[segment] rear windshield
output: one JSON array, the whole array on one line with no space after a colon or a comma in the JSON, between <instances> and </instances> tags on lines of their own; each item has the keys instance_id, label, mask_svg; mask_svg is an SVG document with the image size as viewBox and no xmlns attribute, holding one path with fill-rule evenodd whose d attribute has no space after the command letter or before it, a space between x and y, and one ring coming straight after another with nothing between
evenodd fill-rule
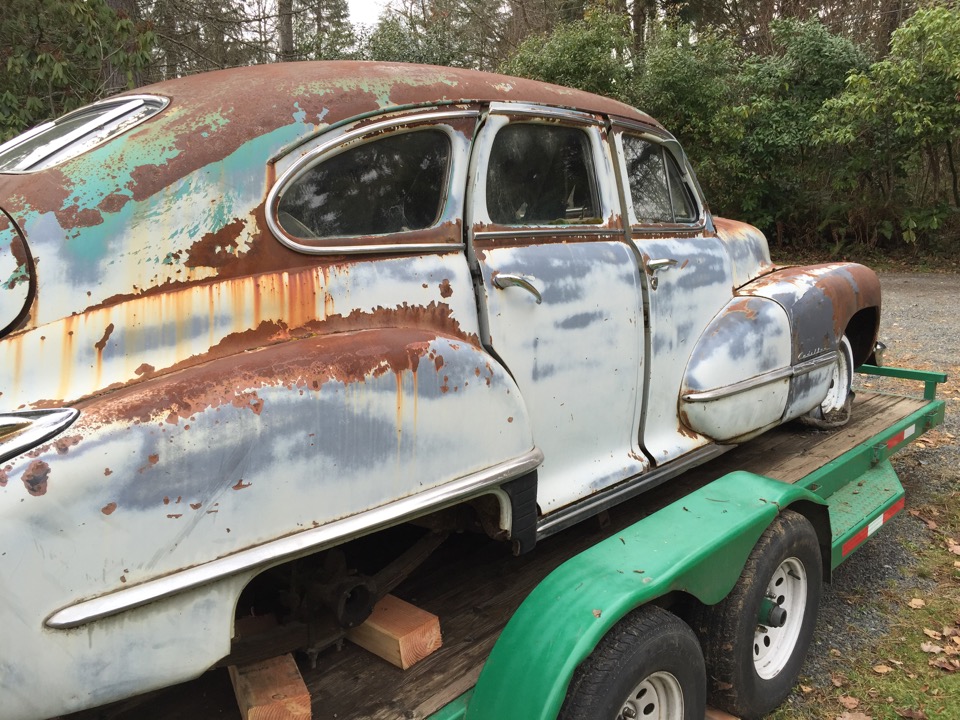
<instances>
[{"instance_id":1,"label":"rear windshield","mask_svg":"<svg viewBox=\"0 0 960 720\"><path fill-rule=\"evenodd\" d=\"M16 137L0 146L0 172L25 172L45 169L74 157L127 130L161 111L169 103L165 98L150 96L126 96L100 102L72 112L56 120L38 126Z\"/></svg>"}]
</instances>

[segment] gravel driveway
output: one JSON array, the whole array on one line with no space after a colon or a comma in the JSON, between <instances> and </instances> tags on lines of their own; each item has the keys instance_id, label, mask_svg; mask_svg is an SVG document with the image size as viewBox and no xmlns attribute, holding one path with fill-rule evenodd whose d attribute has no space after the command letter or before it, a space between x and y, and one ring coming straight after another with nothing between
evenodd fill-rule
<instances>
[{"instance_id":1,"label":"gravel driveway","mask_svg":"<svg viewBox=\"0 0 960 720\"><path fill-rule=\"evenodd\" d=\"M826 586L813 645L801 674L801 683L816 689L830 688L832 673L842 672L847 658L871 646L875 638L888 633L891 595L909 598L930 588L932 581L918 579L913 571L916 561L908 547L929 543L931 535L922 521L905 513L865 545L836 571L833 583ZM885 365L945 371L950 375L947 384L940 386L938 396L947 399L946 420L942 430L959 438L960 354L960 274L881 274L883 300L880 338L888 345ZM945 443L925 449L912 444L893 459L907 493L907 509L920 506L958 486L960 478L960 453L956 444ZM817 693L812 693L810 702L799 691L787 700L793 705L787 716L801 718L837 718L837 707L826 708L818 704ZM871 378L870 389L887 389L922 396L921 385Z\"/></svg>"}]
</instances>

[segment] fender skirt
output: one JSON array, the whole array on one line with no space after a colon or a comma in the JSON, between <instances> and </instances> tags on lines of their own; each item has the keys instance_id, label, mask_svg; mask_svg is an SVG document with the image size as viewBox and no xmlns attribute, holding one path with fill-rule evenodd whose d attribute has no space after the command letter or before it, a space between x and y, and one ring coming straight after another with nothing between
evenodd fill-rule
<instances>
[{"instance_id":1,"label":"fender skirt","mask_svg":"<svg viewBox=\"0 0 960 720\"><path fill-rule=\"evenodd\" d=\"M485 665L467 707L466 720L523 720L556 718L575 669L591 653L602 637L632 609L674 591L683 591L708 604L716 604L732 590L757 540L782 509L797 501L823 507L824 501L802 488L743 471L737 471L724 476L568 560L542 581L520 606L503 631ZM829 534L820 538L829 553Z\"/></svg>"}]
</instances>

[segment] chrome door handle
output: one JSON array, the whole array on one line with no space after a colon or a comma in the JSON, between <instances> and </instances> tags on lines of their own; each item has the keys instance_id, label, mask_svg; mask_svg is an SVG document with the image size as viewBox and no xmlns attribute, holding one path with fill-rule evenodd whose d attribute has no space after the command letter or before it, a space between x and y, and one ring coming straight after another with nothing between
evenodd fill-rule
<instances>
[{"instance_id":1,"label":"chrome door handle","mask_svg":"<svg viewBox=\"0 0 960 720\"><path fill-rule=\"evenodd\" d=\"M649 259L646 263L647 271L651 278L651 289L656 290L658 286L658 280L656 272L678 265L678 260L670 258L661 258L659 259Z\"/></svg>"},{"instance_id":2,"label":"chrome door handle","mask_svg":"<svg viewBox=\"0 0 960 720\"><path fill-rule=\"evenodd\" d=\"M508 273L498 273L492 278L492 283L496 288L501 289L511 286L519 287L531 293L535 297L537 305L542 303L542 297L540 292L531 281L529 278L523 275Z\"/></svg>"}]
</instances>

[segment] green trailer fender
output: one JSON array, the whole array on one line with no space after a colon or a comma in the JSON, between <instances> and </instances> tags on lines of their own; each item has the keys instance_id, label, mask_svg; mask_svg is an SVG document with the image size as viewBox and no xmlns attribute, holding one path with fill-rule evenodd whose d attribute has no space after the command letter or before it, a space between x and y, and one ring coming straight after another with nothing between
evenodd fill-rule
<instances>
[{"instance_id":1,"label":"green trailer fender","mask_svg":"<svg viewBox=\"0 0 960 720\"><path fill-rule=\"evenodd\" d=\"M466 720L545 720L557 717L574 670L591 652L609 629L633 609L673 591L685 591L707 604L716 604L732 590L754 545L781 509L800 501L817 515L825 501L805 489L739 470L722 477L575 556L556 569L531 592L507 624L486 663L466 707ZM829 530L821 540L829 553Z\"/></svg>"}]
</instances>

